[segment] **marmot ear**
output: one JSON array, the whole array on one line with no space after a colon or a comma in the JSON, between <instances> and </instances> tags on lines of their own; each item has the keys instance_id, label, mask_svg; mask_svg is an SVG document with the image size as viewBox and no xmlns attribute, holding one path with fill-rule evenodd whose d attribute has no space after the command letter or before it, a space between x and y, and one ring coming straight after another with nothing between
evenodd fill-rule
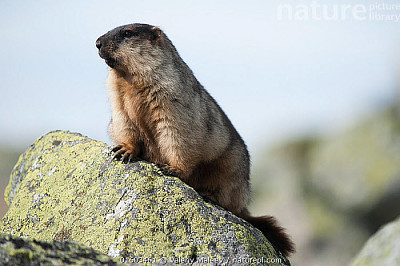
<instances>
[{"instance_id":1,"label":"marmot ear","mask_svg":"<svg viewBox=\"0 0 400 266\"><path fill-rule=\"evenodd\" d=\"M151 30L153 34L153 42L157 43L158 44L162 44L162 37L161 39L162 34L162 30L158 27L155 26L151 28Z\"/></svg>"}]
</instances>

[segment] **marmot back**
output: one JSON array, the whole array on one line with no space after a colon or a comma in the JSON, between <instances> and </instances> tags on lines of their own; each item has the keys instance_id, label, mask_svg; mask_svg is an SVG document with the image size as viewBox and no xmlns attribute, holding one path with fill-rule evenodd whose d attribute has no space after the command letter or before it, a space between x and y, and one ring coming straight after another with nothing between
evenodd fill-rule
<instances>
[{"instance_id":1,"label":"marmot back","mask_svg":"<svg viewBox=\"0 0 400 266\"><path fill-rule=\"evenodd\" d=\"M164 173L177 176L204 196L237 215L245 219L260 229L276 249L287 255L294 250L294 245L272 217L251 217L247 209L250 191L249 180L250 160L246 145L225 114L216 102L197 80L190 69L181 58L172 43L159 28L145 24L131 24L114 29L97 39L96 44L100 55L111 68L107 82L112 111L112 117L109 127L110 136L117 145L113 149L116 158L121 158L125 163L138 157L158 164Z\"/></svg>"}]
</instances>

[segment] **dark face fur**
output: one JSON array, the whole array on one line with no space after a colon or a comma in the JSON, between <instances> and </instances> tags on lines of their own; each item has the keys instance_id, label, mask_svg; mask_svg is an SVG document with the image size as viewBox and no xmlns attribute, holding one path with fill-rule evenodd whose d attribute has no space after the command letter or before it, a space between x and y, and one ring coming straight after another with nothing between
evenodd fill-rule
<instances>
[{"instance_id":1,"label":"dark face fur","mask_svg":"<svg viewBox=\"0 0 400 266\"><path fill-rule=\"evenodd\" d=\"M100 37L96 40L96 46L99 50L99 56L104 59L107 64L114 69L133 74L138 67L142 67L150 62L157 63L153 61L161 51L163 40L163 32L157 27L145 24L132 24L118 27L108 32Z\"/></svg>"}]
</instances>

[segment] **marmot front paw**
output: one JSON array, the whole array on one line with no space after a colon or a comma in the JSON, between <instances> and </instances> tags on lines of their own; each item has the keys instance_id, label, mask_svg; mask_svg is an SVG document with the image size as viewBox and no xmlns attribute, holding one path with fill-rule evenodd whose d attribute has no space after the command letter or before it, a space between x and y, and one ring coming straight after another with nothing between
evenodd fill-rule
<instances>
[{"instance_id":1,"label":"marmot front paw","mask_svg":"<svg viewBox=\"0 0 400 266\"><path fill-rule=\"evenodd\" d=\"M117 145L112 148L112 152L114 152L115 153L112 159L120 160L121 158L122 162L126 163L135 161L135 153L133 147L128 147L130 146L123 144L119 144L121 145Z\"/></svg>"},{"instance_id":2,"label":"marmot front paw","mask_svg":"<svg viewBox=\"0 0 400 266\"><path fill-rule=\"evenodd\" d=\"M160 163L157 163L156 166L160 168L161 172L166 175L172 176L179 177L181 173L181 170L175 167L168 165Z\"/></svg>"}]
</instances>

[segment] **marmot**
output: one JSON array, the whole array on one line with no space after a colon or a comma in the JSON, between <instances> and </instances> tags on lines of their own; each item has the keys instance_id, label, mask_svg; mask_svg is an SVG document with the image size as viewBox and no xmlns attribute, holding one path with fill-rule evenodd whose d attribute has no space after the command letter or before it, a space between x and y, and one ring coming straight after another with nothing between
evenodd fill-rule
<instances>
[{"instance_id":1,"label":"marmot","mask_svg":"<svg viewBox=\"0 0 400 266\"><path fill-rule=\"evenodd\" d=\"M202 195L249 222L262 231L275 248L287 256L294 251L294 245L272 216L251 217L247 209L250 191L249 179L250 161L246 145L225 114L216 102L197 80L191 70L181 58L173 44L160 28L145 24L130 24L113 29L97 39L96 44L100 55L110 68L107 84L112 110L112 117L109 127L110 136L117 145L113 148L114 158L120 158L125 162L130 161L137 157L158 164L164 173L176 176L192 187Z\"/></svg>"}]
</instances>

